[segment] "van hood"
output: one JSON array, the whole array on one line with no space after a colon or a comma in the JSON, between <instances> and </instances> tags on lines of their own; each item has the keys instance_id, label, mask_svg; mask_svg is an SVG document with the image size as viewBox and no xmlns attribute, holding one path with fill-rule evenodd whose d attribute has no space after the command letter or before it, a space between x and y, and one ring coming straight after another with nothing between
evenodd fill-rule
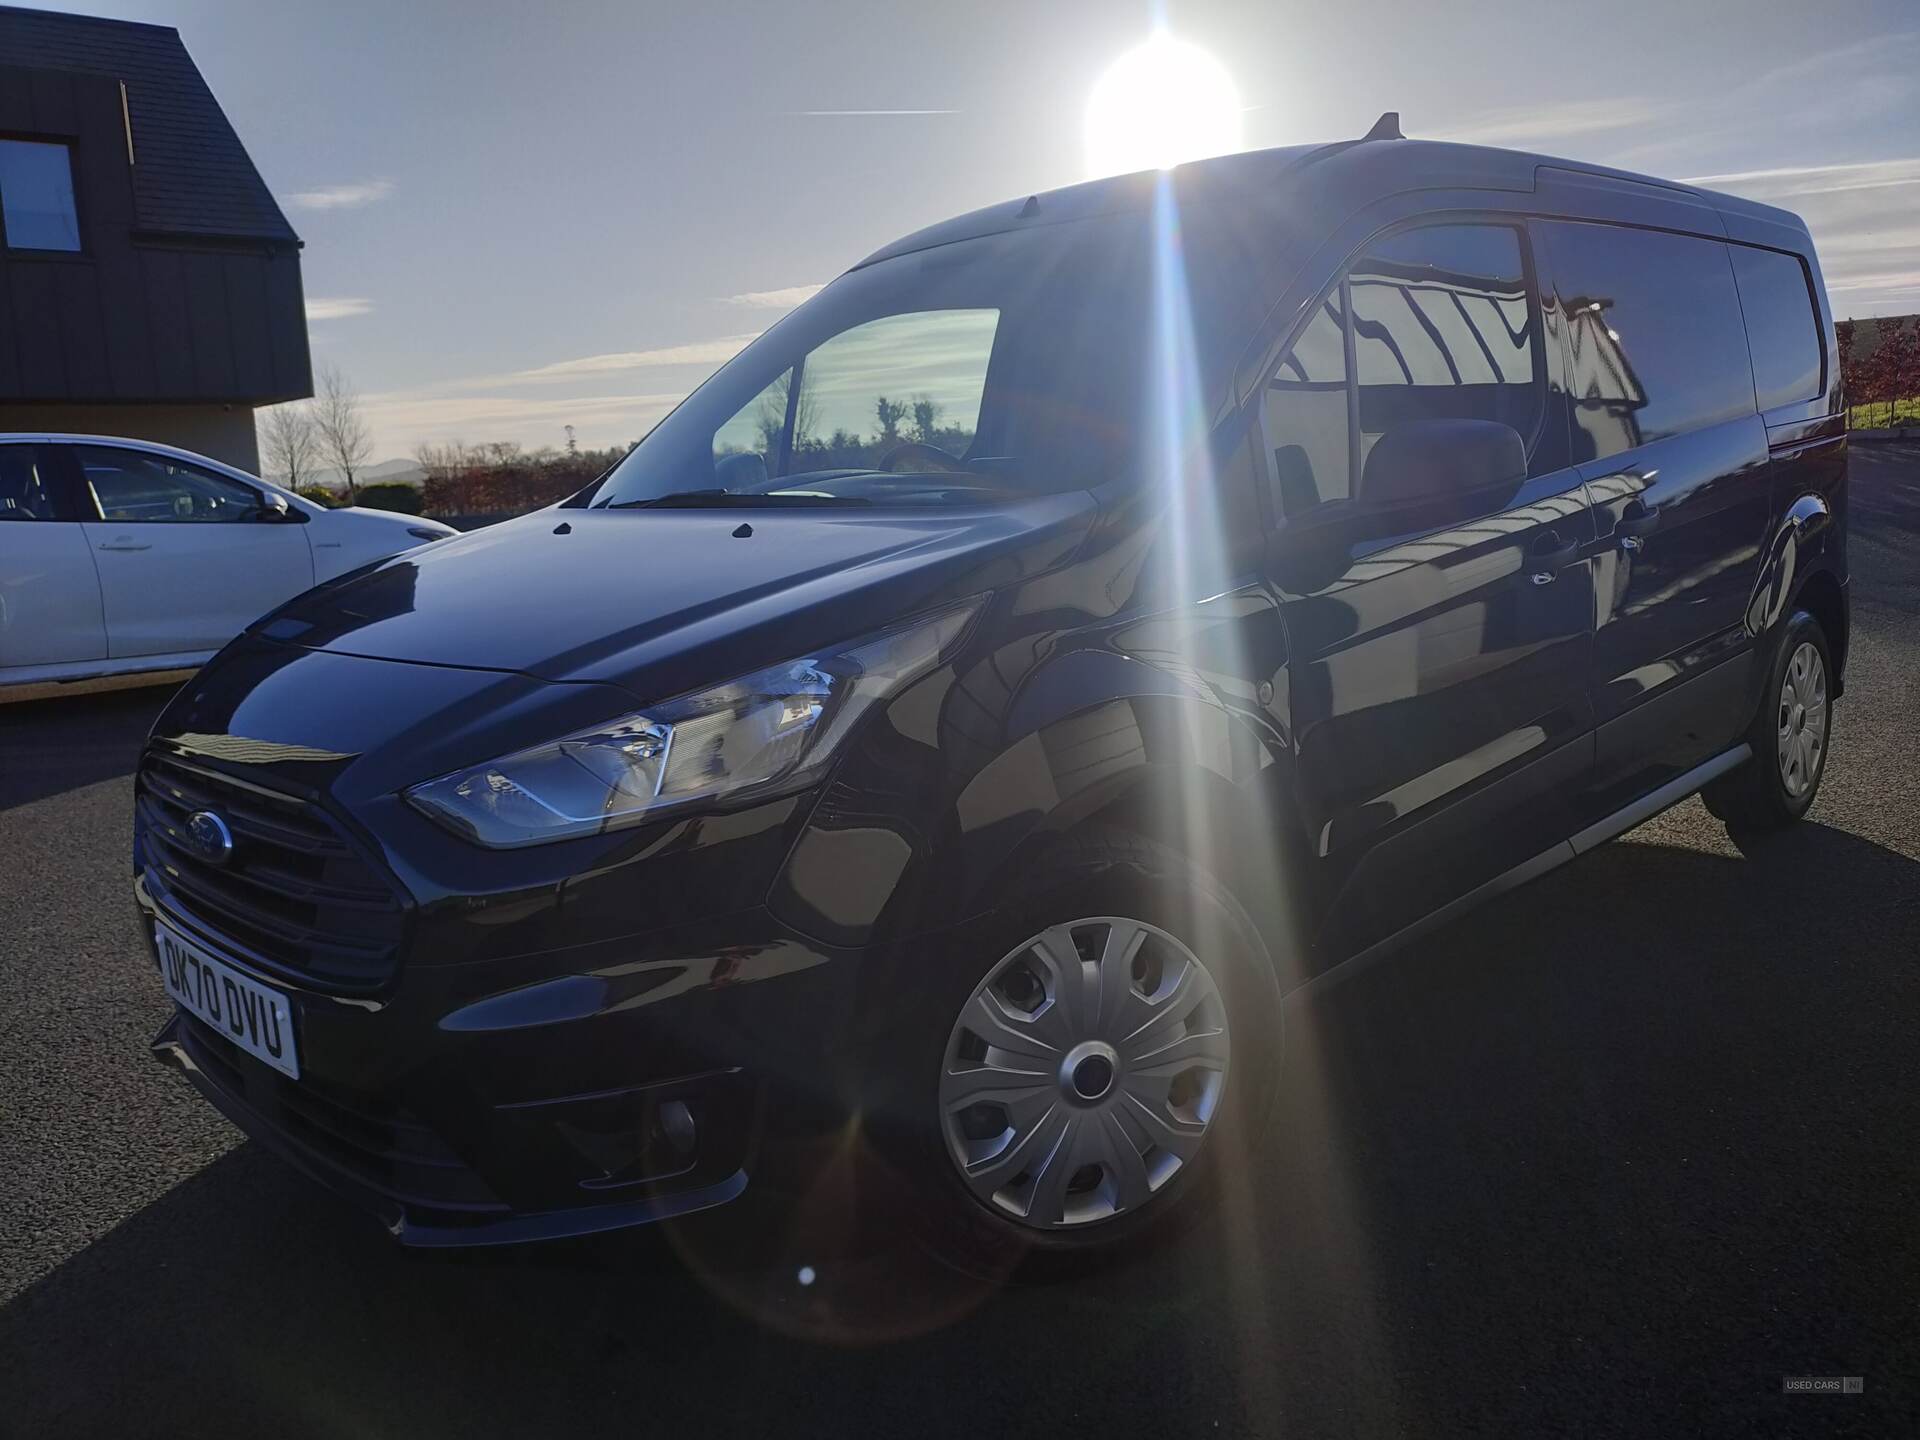
<instances>
[{"instance_id":1,"label":"van hood","mask_svg":"<svg viewBox=\"0 0 1920 1440\"><path fill-rule=\"evenodd\" d=\"M515 672L553 681L595 681L624 685L645 701L710 684L882 627L895 619L1042 572L1070 558L1099 511L1088 492L1070 492L993 508L625 510L549 509L474 533L415 549L307 592L255 624L251 632L276 642L383 660Z\"/></svg>"}]
</instances>

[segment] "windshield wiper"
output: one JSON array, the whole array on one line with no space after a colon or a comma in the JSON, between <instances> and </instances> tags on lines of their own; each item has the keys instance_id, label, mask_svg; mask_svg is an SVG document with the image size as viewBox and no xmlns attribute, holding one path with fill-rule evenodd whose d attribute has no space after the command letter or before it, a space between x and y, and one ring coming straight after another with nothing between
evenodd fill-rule
<instances>
[{"instance_id":1,"label":"windshield wiper","mask_svg":"<svg viewBox=\"0 0 1920 1440\"><path fill-rule=\"evenodd\" d=\"M731 508L749 506L865 506L872 502L865 497L839 496L811 492L793 493L734 492L722 489L696 489L672 492L639 500L612 502L601 508Z\"/></svg>"}]
</instances>

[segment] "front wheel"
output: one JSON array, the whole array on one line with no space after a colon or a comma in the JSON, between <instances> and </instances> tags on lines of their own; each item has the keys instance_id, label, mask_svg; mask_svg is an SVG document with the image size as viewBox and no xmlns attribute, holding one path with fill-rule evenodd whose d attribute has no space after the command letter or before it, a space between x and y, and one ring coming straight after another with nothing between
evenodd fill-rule
<instances>
[{"instance_id":1,"label":"front wheel","mask_svg":"<svg viewBox=\"0 0 1920 1440\"><path fill-rule=\"evenodd\" d=\"M1832 714L1830 646L1821 625L1808 611L1796 611L1787 622L1763 701L1746 737L1753 753L1749 762L1710 785L1702 795L1711 812L1734 828L1775 828L1798 821L1814 803L1828 756Z\"/></svg>"},{"instance_id":2,"label":"front wheel","mask_svg":"<svg viewBox=\"0 0 1920 1440\"><path fill-rule=\"evenodd\" d=\"M1029 894L953 941L939 959L944 982L927 987L911 1053L897 1057L912 1076L901 1097L909 1118L919 1231L936 1252L970 1270L1058 1266L1121 1254L1207 1208L1224 1156L1243 1158L1277 1070L1281 1039L1277 984L1267 954L1244 911L1211 876L1141 840L1115 837L1077 842L1039 877Z\"/></svg>"}]
</instances>

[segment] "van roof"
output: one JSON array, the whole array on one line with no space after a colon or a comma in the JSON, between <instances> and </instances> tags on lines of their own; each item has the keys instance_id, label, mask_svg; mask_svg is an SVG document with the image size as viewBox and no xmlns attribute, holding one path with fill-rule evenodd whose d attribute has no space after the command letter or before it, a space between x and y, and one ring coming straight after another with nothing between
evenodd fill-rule
<instances>
[{"instance_id":1,"label":"van roof","mask_svg":"<svg viewBox=\"0 0 1920 1440\"><path fill-rule=\"evenodd\" d=\"M1540 154L1448 142L1369 137L1359 140L1251 151L1190 162L1170 172L1182 201L1273 195L1296 184L1309 172L1343 216L1391 194L1427 189L1535 191L1542 170L1654 189L1705 204L1724 216L1738 216L1806 234L1804 222L1791 212L1693 185ZM1081 183L994 205L937 223L883 246L854 267L956 241L1037 225L1143 211L1151 206L1160 172L1146 171Z\"/></svg>"}]
</instances>

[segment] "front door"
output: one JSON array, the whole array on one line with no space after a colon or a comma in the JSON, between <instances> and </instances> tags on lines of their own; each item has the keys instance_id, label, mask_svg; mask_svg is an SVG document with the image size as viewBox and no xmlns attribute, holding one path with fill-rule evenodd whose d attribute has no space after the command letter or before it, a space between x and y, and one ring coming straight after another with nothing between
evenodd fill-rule
<instances>
[{"instance_id":1,"label":"front door","mask_svg":"<svg viewBox=\"0 0 1920 1440\"><path fill-rule=\"evenodd\" d=\"M1563 840L1572 829L1571 801L1590 773L1592 718L1587 689L1591 647L1593 518L1580 475L1567 464L1564 401L1557 384L1557 338L1547 333L1524 228L1491 221L1420 226L1371 243L1324 300L1268 383L1262 418L1278 515L1269 574L1282 597L1290 651L1286 707L1295 741L1301 817L1319 876L1323 955L1330 960L1366 947ZM1497 483L1408 495L1403 470L1389 482L1386 457L1450 419L1504 426L1527 472Z\"/></svg>"},{"instance_id":2,"label":"front door","mask_svg":"<svg viewBox=\"0 0 1920 1440\"><path fill-rule=\"evenodd\" d=\"M197 653L218 649L260 615L311 586L314 568L304 526L277 518L263 506L260 492L226 475L155 452L111 446L71 446L80 467L82 504L89 517L82 527L98 569L109 657L116 658Z\"/></svg>"}]
</instances>

